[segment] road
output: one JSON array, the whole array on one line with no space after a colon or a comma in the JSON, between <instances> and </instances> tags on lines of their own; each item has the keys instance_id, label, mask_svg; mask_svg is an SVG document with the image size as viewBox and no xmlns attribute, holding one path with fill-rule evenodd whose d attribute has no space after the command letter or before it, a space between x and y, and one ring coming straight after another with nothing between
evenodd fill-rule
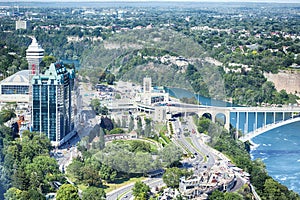
<instances>
[{"instance_id":1,"label":"road","mask_svg":"<svg viewBox=\"0 0 300 200\"><path fill-rule=\"evenodd\" d=\"M194 158L190 159L186 159L183 163L183 167L193 170L194 174L196 175L212 167L218 162L223 162L228 163L228 159L223 155L219 152L205 144L200 138L196 128L191 117L186 119L186 123L182 123L177 120L171 122L174 131L173 140L175 143L179 144L192 153ZM132 196L132 189L134 184L130 184L119 189L111 192L107 196L107 200L114 200L118 198L123 199L130 199ZM156 187L163 183L161 178L151 178L144 181L151 187ZM239 189L244 185L245 181L237 173L237 181L235 185L230 191L235 191ZM191 133L190 137L185 137L183 133L183 129L187 132Z\"/></svg>"},{"instance_id":2,"label":"road","mask_svg":"<svg viewBox=\"0 0 300 200\"><path fill-rule=\"evenodd\" d=\"M69 140L62 148L55 151L54 156L58 161L61 170L63 171L71 162L74 157L78 156L78 152L75 145L83 136L88 136L90 132L94 127L95 124L99 123L99 119L91 108L90 105L91 98L94 94L94 92L90 86L83 83L80 84L77 90L77 103L76 105L78 113L77 113L75 121L75 129L77 133L74 137ZM196 134L196 128L191 117L188 117L184 125L176 121L172 122L173 127L175 132L175 140L182 145L189 151L194 154L194 158L186 161L184 165L188 168L193 168L195 174L205 170L211 167L215 164L216 160L220 158L215 150L211 148L201 141L198 134ZM132 188L134 183L123 187L107 194L107 200L115 200L119 198L124 199L130 199L132 196ZM163 184L162 177L158 178L150 178L143 181L151 187L157 187ZM190 137L189 142L183 134L184 128L188 132L192 133ZM242 186L242 178L234 188L237 189Z\"/></svg>"},{"instance_id":3,"label":"road","mask_svg":"<svg viewBox=\"0 0 300 200\"><path fill-rule=\"evenodd\" d=\"M107 196L106 199L109 200L115 200L119 198L122 199L131 199L132 197L132 189L134 185L134 183L130 184L118 189L111 192L106 195ZM163 186L164 184L161 177L156 177L158 178L149 178L143 181L145 183L151 188L156 187Z\"/></svg>"},{"instance_id":4,"label":"road","mask_svg":"<svg viewBox=\"0 0 300 200\"><path fill-rule=\"evenodd\" d=\"M76 158L79 154L80 156L80 152L78 151L76 146L72 146L69 150L65 149L59 149L52 151L53 157L57 160L59 167L59 169L63 172L64 172L67 166L71 163L73 158Z\"/></svg>"},{"instance_id":5,"label":"road","mask_svg":"<svg viewBox=\"0 0 300 200\"><path fill-rule=\"evenodd\" d=\"M207 155L207 166L210 167L214 165L216 161L218 161L226 163L230 162L230 158L229 160L225 155L218 151L205 144L202 140L197 137L197 135L193 134L192 136L192 140L193 142L196 146L198 148L202 151ZM239 173L235 173L236 177L236 181L235 186L229 191L233 192L239 190L247 181L243 178L241 177ZM195 124L193 122L191 117L189 117L189 126L194 129L196 130ZM202 150L201 148L202 146Z\"/></svg>"},{"instance_id":6,"label":"road","mask_svg":"<svg viewBox=\"0 0 300 200\"><path fill-rule=\"evenodd\" d=\"M217 160L218 162L222 162L227 164L229 161L229 159L221 153L207 145L203 141L197 132L197 129L193 121L192 117L187 117L185 123L179 123L179 121L176 121L172 122L175 130L179 130L180 131L175 131L177 140L182 142L189 150L190 148L192 153L198 152L197 156L194 157L196 158L187 163L193 166L193 170L195 175L208 169L212 167L216 164ZM240 174L236 173L236 182L235 186L231 189L231 191L235 191L239 189L245 184L246 180L241 177ZM190 133L192 133L189 137L185 137L183 133L182 135L182 130L186 130ZM186 140L190 138L191 143Z\"/></svg>"},{"instance_id":7,"label":"road","mask_svg":"<svg viewBox=\"0 0 300 200\"><path fill-rule=\"evenodd\" d=\"M84 136L88 136L91 130L94 128L95 124L99 124L99 120L100 120L97 116L94 110L93 111L90 105L90 103L93 95L94 96L95 95L95 91L93 91L91 85L88 84L83 82L80 82L80 84L78 88L78 98L77 107L78 113L76 117L75 123L75 127L77 130L79 138L83 138Z\"/></svg>"},{"instance_id":8,"label":"road","mask_svg":"<svg viewBox=\"0 0 300 200\"><path fill-rule=\"evenodd\" d=\"M192 124L194 123L189 120L193 120L191 119L186 121L186 123L181 123L177 120L172 122L172 125L175 131L176 135L175 137L177 141L178 142L182 144L193 154L195 158L191 160L189 164L193 165L195 174L197 174L199 170L204 172L205 168L213 166L215 162L214 156L211 152L207 145L203 143L199 144L199 139L196 135L195 127ZM186 132L188 132L192 135L189 137L185 137L183 133L183 129Z\"/></svg>"},{"instance_id":9,"label":"road","mask_svg":"<svg viewBox=\"0 0 300 200\"><path fill-rule=\"evenodd\" d=\"M189 118L184 126L176 120L171 122L175 133L173 137L176 143L179 143L185 147L189 151L194 155L194 159L186 159L183 163L183 167L194 170L194 174L198 174L198 173L206 170L214 165L215 165L216 161L222 159L226 162L228 161L224 155L224 158L219 157L220 153L208 146L199 138L197 133L196 128L191 118ZM132 198L132 190L134 183L123 187L107 194L107 200L114 200L118 198L123 199L128 199ZM143 181L151 187L156 187L164 183L161 178L153 178ZM237 177L237 183L232 190L234 191L240 188L244 184L243 180L239 177ZM183 129L191 133L194 132L190 137L191 144L183 134Z\"/></svg>"},{"instance_id":10,"label":"road","mask_svg":"<svg viewBox=\"0 0 300 200\"><path fill-rule=\"evenodd\" d=\"M75 126L74 130L76 134L70 139L58 148L53 150L52 153L53 156L58 162L60 170L63 171L71 163L72 159L79 155L76 144L85 136L88 136L90 132L99 121L95 113L90 106L91 96L94 92L91 87L91 86L85 83L80 82L78 87L76 91L77 100L76 101L76 109L78 112L75 118L74 123L75 121Z\"/></svg>"}]
</instances>

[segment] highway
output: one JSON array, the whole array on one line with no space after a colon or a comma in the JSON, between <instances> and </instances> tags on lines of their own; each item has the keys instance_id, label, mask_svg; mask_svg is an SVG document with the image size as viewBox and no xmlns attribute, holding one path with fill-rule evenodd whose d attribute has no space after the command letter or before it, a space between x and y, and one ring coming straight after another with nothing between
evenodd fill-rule
<instances>
[{"instance_id":1,"label":"highway","mask_svg":"<svg viewBox=\"0 0 300 200\"><path fill-rule=\"evenodd\" d=\"M194 173L195 175L208 169L215 165L217 161L228 163L229 159L219 152L204 143L201 138L198 137L198 135L196 127L193 121L192 117L188 117L187 119L186 117L186 123L180 125L179 121L174 121L173 124L174 128L177 128L174 130L181 130L176 132L178 140L182 141L187 147L187 148L192 149L192 153L198 152L198 154L190 163L193 167ZM242 178L241 178L240 174L236 173L236 182L235 186L229 191L236 191L242 187L245 184L246 180ZM193 133L189 136L191 137L186 137L182 134L182 130L188 130L188 132ZM190 139L191 143L186 140Z\"/></svg>"},{"instance_id":2,"label":"highway","mask_svg":"<svg viewBox=\"0 0 300 200\"><path fill-rule=\"evenodd\" d=\"M192 169L195 175L197 175L202 172L210 168L215 165L217 161L228 163L229 159L228 159L223 155L219 152L205 144L199 137L199 135L191 117L188 117L185 124L181 123L177 120L171 122L174 132L173 139L174 143L178 145L182 148L186 149L193 154L194 158L187 159L181 163L183 163L183 167L188 169ZM123 187L107 194L107 200L114 200L118 198L123 199L123 200L132 198L132 190L134 183ZM144 181L150 188L159 186L163 184L162 178L150 178ZM236 178L236 182L235 186L230 190L235 191L241 188L246 181L237 174ZM191 133L190 137L184 137L183 130Z\"/></svg>"},{"instance_id":3,"label":"highway","mask_svg":"<svg viewBox=\"0 0 300 200\"><path fill-rule=\"evenodd\" d=\"M132 189L134 185L134 183L130 184L118 189L111 192L106 195L107 196L106 199L109 200L115 200L119 198L120 200L131 199L132 197ZM158 178L149 178L143 181L145 183L150 186L150 188L156 187L160 187L165 185L164 184L161 177L156 177Z\"/></svg>"},{"instance_id":4,"label":"highway","mask_svg":"<svg viewBox=\"0 0 300 200\"><path fill-rule=\"evenodd\" d=\"M59 147L58 149L54 149L52 152L53 157L58 161L59 167L62 172L71 162L73 158L77 157L79 154L76 144L85 136L88 136L90 132L99 121L95 113L90 106L90 96L95 92L91 90L91 86L85 83L81 82L76 92L77 97L76 108L78 111L74 121L75 123L75 130L76 134L64 144Z\"/></svg>"},{"instance_id":5,"label":"highway","mask_svg":"<svg viewBox=\"0 0 300 200\"><path fill-rule=\"evenodd\" d=\"M177 120L172 122L173 127L176 133L175 137L177 141L184 145L192 154L194 154L195 159L192 162L192 164L197 165L197 168L206 166L205 168L213 166L215 162L215 157L211 152L208 146L202 142L200 145L199 141L199 139L196 135L196 128L193 124L192 117L188 117L185 125L180 124ZM190 133L190 137L185 137L183 133L183 130Z\"/></svg>"}]
</instances>

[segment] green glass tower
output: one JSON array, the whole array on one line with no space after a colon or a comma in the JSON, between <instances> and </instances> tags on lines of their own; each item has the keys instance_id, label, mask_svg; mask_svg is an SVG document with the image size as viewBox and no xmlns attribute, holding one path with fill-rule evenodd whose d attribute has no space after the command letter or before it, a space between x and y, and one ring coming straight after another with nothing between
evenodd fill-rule
<instances>
[{"instance_id":1,"label":"green glass tower","mask_svg":"<svg viewBox=\"0 0 300 200\"><path fill-rule=\"evenodd\" d=\"M45 133L53 144L58 145L60 140L74 129L74 118L72 108L72 94L74 83L75 73L73 69L68 69L61 63L52 63L49 68L44 75L39 75L33 76L31 83L32 83L32 131L36 131Z\"/></svg>"}]
</instances>

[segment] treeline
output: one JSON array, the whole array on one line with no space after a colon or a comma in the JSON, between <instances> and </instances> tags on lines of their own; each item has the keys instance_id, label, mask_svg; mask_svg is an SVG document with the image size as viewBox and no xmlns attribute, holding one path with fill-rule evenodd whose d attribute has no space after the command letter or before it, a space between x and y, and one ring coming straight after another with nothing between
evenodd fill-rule
<instances>
[{"instance_id":1,"label":"treeline","mask_svg":"<svg viewBox=\"0 0 300 200\"><path fill-rule=\"evenodd\" d=\"M0 35L0 79L2 79L19 71L24 69L28 69L28 66L26 58L25 59L26 52L25 52L27 48L30 43L30 38L23 37L18 35L18 34L7 32L1 32Z\"/></svg>"},{"instance_id":2,"label":"treeline","mask_svg":"<svg viewBox=\"0 0 300 200\"><path fill-rule=\"evenodd\" d=\"M261 72L254 69L248 72L235 73L233 72L227 73L223 75L225 84L226 92L227 97L231 97L234 104L244 105L259 106L263 104L267 104L272 105L272 104L281 105L286 104L284 105L297 103L296 100L300 98L293 94L288 94L285 90L277 91L273 83L267 80Z\"/></svg>"},{"instance_id":3,"label":"treeline","mask_svg":"<svg viewBox=\"0 0 300 200\"><path fill-rule=\"evenodd\" d=\"M51 144L46 135L34 132L24 131L21 138L12 139L11 132L9 128L2 126L1 129L1 141L2 145L1 152L1 161L0 165L1 169L1 176L0 178L3 188L7 190L4 195L6 199L10 200L19 199L45 199L45 194L56 191L56 189L53 183L56 181L63 183L66 181L65 180L59 169L56 159L50 157Z\"/></svg>"},{"instance_id":4,"label":"treeline","mask_svg":"<svg viewBox=\"0 0 300 200\"><path fill-rule=\"evenodd\" d=\"M252 161L249 152L249 143L243 143L240 141L235 139L235 129L233 129L229 132L222 127L217 124L211 122L209 119L203 117L196 120L197 127L199 132L204 132L210 136L211 140L208 144L229 157L234 164L238 167L246 171L251 175L250 180L251 184L255 187L256 191L262 199L283 200L296 200L300 199L300 196L296 193L288 189L286 186L282 185L269 176L266 170L264 163L260 159Z\"/></svg>"},{"instance_id":5,"label":"treeline","mask_svg":"<svg viewBox=\"0 0 300 200\"><path fill-rule=\"evenodd\" d=\"M101 188L106 188L106 183L117 183L123 180L126 180L132 177L139 177L145 175L149 171L172 166L178 162L181 158L182 154L181 150L176 146L171 144L158 151L155 147L146 142L137 140L131 141L117 141L107 144L103 149L96 147L89 149L86 148L86 143L82 141L79 145L78 149L82 152L82 156L74 159L67 169L67 175L78 184L83 184L89 186Z\"/></svg>"},{"instance_id":6,"label":"treeline","mask_svg":"<svg viewBox=\"0 0 300 200\"><path fill-rule=\"evenodd\" d=\"M263 104L268 105L277 104L275 105L292 104L297 103L296 99L300 98L293 94L288 94L285 90L277 91L273 83L267 80L264 76L262 72L256 68L249 71L241 70L241 72L231 72L225 73L222 69L216 70L209 70L211 68L205 68L205 69L210 71L211 76L207 77L203 76L203 69L197 69L194 65L189 65L187 69L186 76L192 83L195 92L208 97L215 97L217 96L211 92L220 90L219 95L223 92L224 96L222 95L220 96L224 98L231 99L233 104L240 105L262 106ZM222 80L215 81L215 84L219 83L220 87L216 87L207 81L211 77L215 77L217 76L221 76ZM215 87L214 91L211 87ZM223 87L223 90L219 89Z\"/></svg>"}]
</instances>

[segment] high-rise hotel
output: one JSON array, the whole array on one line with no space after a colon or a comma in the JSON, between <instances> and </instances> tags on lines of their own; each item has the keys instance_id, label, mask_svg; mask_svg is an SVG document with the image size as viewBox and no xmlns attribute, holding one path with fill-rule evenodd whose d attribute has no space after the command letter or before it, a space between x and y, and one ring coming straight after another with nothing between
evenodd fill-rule
<instances>
[{"instance_id":1,"label":"high-rise hotel","mask_svg":"<svg viewBox=\"0 0 300 200\"><path fill-rule=\"evenodd\" d=\"M74 118L72 110L72 92L74 84L75 73L73 69L68 69L61 63L52 63L47 71L43 75L39 75L33 76L31 81L32 85L32 130L42 132L46 134L53 144L58 145L60 140L73 130L74 126Z\"/></svg>"}]
</instances>

